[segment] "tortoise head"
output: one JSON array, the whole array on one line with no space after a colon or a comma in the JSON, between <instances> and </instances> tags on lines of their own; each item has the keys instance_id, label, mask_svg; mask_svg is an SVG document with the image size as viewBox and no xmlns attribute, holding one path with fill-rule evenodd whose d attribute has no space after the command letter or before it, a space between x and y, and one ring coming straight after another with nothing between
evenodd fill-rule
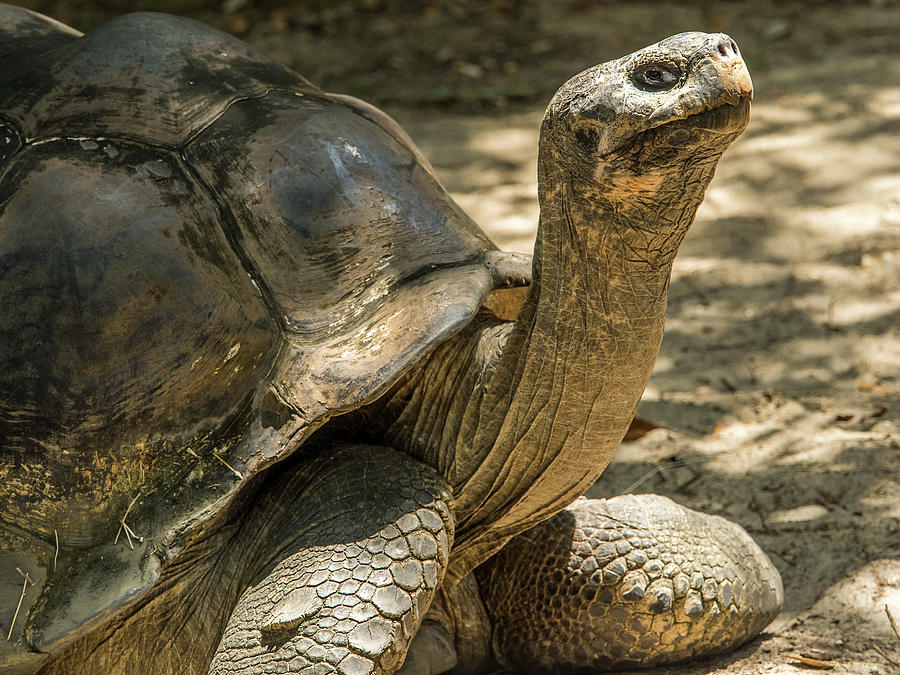
<instances>
[{"instance_id":1,"label":"tortoise head","mask_svg":"<svg viewBox=\"0 0 900 675\"><path fill-rule=\"evenodd\" d=\"M670 261L680 240L687 229L711 179L719 157L747 125L753 85L735 42L726 34L680 33L622 58L593 67L573 77L559 89L549 105L541 130L539 178L543 210L559 195L591 211L602 210L620 222L635 224L652 222L655 233L666 239L663 258Z\"/></svg>"},{"instance_id":2,"label":"tortoise head","mask_svg":"<svg viewBox=\"0 0 900 675\"><path fill-rule=\"evenodd\" d=\"M542 131L544 138L560 151L569 147L573 153L599 160L624 152L630 146L647 137L649 132L680 122L692 122L677 126L681 129L689 127L719 135L738 134L747 125L753 88L748 70L733 39L722 33L695 33L678 34L626 56L583 71L564 84L550 102ZM689 141L686 134L678 134L681 138L671 138L671 134L656 133L656 145L666 145L662 141Z\"/></svg>"},{"instance_id":3,"label":"tortoise head","mask_svg":"<svg viewBox=\"0 0 900 675\"><path fill-rule=\"evenodd\" d=\"M550 103L542 132L555 147L570 145L574 153L596 160L608 158L648 139L648 133L679 122L691 122L677 126L678 129L690 128L713 135L728 135L740 133L749 121L749 102L752 95L752 85L749 74L735 42L728 35L690 32L678 34L619 59L595 66L573 77L561 87ZM657 147L672 142L690 148L690 134L656 133L653 138Z\"/></svg>"}]
</instances>

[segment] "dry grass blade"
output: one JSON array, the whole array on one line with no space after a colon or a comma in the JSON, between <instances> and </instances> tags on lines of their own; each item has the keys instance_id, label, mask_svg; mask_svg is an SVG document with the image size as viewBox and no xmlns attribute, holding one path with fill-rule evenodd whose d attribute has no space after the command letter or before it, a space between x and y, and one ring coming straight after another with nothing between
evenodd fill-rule
<instances>
[{"instance_id":1,"label":"dry grass blade","mask_svg":"<svg viewBox=\"0 0 900 675\"><path fill-rule=\"evenodd\" d=\"M787 658L809 668L822 669L833 669L836 664L832 661L828 661L802 656L800 655L788 654Z\"/></svg>"},{"instance_id":2,"label":"dry grass blade","mask_svg":"<svg viewBox=\"0 0 900 675\"><path fill-rule=\"evenodd\" d=\"M900 668L900 662L890 657L881 647L876 644L871 645L886 661L899 668Z\"/></svg>"},{"instance_id":3,"label":"dry grass blade","mask_svg":"<svg viewBox=\"0 0 900 675\"><path fill-rule=\"evenodd\" d=\"M899 641L900 639L900 629L898 629L898 626L890 609L886 603L884 609L885 613L894 632Z\"/></svg>"},{"instance_id":4,"label":"dry grass blade","mask_svg":"<svg viewBox=\"0 0 900 675\"><path fill-rule=\"evenodd\" d=\"M133 539L136 539L142 542L143 538L135 534L133 530L126 524L126 519L132 508L140 496L139 492L131 501L128 506L120 521L120 526L115 537L114 544L118 542L120 536L123 531L125 532L129 547L134 551Z\"/></svg>"},{"instance_id":5,"label":"dry grass blade","mask_svg":"<svg viewBox=\"0 0 900 675\"><path fill-rule=\"evenodd\" d=\"M141 542L143 542L143 538L135 533L130 527L127 523L123 522L122 525L129 539L136 539Z\"/></svg>"},{"instance_id":6,"label":"dry grass blade","mask_svg":"<svg viewBox=\"0 0 900 675\"><path fill-rule=\"evenodd\" d=\"M7 641L10 641L17 618L19 612L26 593L27 585L30 583L34 583L27 572L23 572L18 566L16 569L19 574L23 576L23 585L19 600L11 623L7 637Z\"/></svg>"},{"instance_id":7,"label":"dry grass blade","mask_svg":"<svg viewBox=\"0 0 900 675\"><path fill-rule=\"evenodd\" d=\"M692 465L701 464L706 461L706 457L699 457L673 461L658 464L644 474L636 481L627 487L621 494L627 494L631 493L656 474L663 474L665 478L665 471L672 469L691 466ZM688 481L693 482L699 478L699 474Z\"/></svg>"},{"instance_id":8,"label":"dry grass blade","mask_svg":"<svg viewBox=\"0 0 900 675\"><path fill-rule=\"evenodd\" d=\"M57 562L59 551L59 542L57 530L54 528L55 545L56 544L53 562L53 571L55 572L57 568Z\"/></svg>"},{"instance_id":9,"label":"dry grass blade","mask_svg":"<svg viewBox=\"0 0 900 675\"><path fill-rule=\"evenodd\" d=\"M243 480L243 475L237 470L233 467L220 456L213 452L213 456L217 459L235 474L239 479Z\"/></svg>"}]
</instances>

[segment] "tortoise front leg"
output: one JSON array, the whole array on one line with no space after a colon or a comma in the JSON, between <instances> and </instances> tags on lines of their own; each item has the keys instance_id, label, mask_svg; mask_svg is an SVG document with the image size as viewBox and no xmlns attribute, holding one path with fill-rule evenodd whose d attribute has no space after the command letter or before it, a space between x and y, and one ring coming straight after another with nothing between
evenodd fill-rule
<instances>
[{"instance_id":1,"label":"tortoise front leg","mask_svg":"<svg viewBox=\"0 0 900 675\"><path fill-rule=\"evenodd\" d=\"M268 518L281 522L256 526L267 532L273 551L235 605L209 669L211 675L274 673L336 673L347 675L394 672L403 662L409 642L417 630L446 568L452 537L452 522L448 505L449 493L443 480L429 468L391 449L371 446L346 446L315 462L316 473L295 496L280 490L280 504L264 510Z\"/></svg>"},{"instance_id":2,"label":"tortoise front leg","mask_svg":"<svg viewBox=\"0 0 900 675\"><path fill-rule=\"evenodd\" d=\"M782 602L781 578L769 559L741 527L722 518L698 513L657 495L628 495L605 500L580 498L565 511L511 540L499 554L476 570L480 591L494 623L494 648L500 659L527 672L567 673L581 669L613 669L673 663L734 648L758 634L779 613Z\"/></svg>"}]
</instances>

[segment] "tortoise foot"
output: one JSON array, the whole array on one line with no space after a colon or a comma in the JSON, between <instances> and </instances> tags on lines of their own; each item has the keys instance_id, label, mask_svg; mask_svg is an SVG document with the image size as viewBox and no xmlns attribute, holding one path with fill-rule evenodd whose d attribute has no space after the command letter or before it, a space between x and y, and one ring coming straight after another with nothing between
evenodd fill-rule
<instances>
[{"instance_id":1,"label":"tortoise foot","mask_svg":"<svg viewBox=\"0 0 900 675\"><path fill-rule=\"evenodd\" d=\"M780 576L766 555L741 527L724 519L695 512L657 495L626 496L606 500L580 499L560 514L512 540L500 553L478 570L479 586L494 623L494 646L499 658L524 672L570 672L582 669L615 669L673 663L734 648L758 634L780 611L783 593Z\"/></svg>"}]
</instances>

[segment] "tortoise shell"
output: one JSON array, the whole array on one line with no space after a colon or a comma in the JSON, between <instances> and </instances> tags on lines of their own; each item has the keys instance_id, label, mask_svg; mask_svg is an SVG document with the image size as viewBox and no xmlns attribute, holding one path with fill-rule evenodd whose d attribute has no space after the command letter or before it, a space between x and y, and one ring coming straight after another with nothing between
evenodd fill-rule
<instances>
[{"instance_id":1,"label":"tortoise shell","mask_svg":"<svg viewBox=\"0 0 900 675\"><path fill-rule=\"evenodd\" d=\"M367 107L328 94L234 38L187 19L151 13L130 14L84 35L25 9L0 8L0 199L0 616L11 616L22 586L18 568L32 580L12 634L45 651L150 587L189 535L223 507L250 477L290 454L331 416L374 400L430 349L467 323L499 279L489 260L496 250L481 230L455 205L398 127Z\"/></svg>"}]
</instances>

